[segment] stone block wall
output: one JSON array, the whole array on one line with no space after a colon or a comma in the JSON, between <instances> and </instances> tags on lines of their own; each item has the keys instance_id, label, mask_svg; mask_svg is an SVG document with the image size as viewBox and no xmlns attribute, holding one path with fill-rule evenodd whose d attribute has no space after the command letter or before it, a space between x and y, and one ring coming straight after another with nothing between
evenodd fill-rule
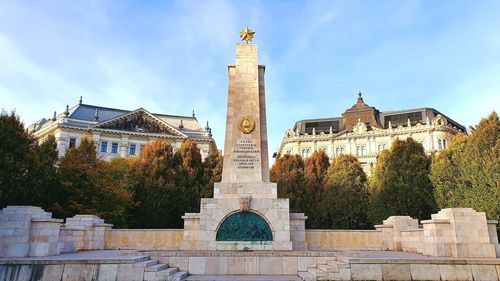
<instances>
[{"instance_id":1,"label":"stone block wall","mask_svg":"<svg viewBox=\"0 0 500 281\"><path fill-rule=\"evenodd\" d=\"M65 227L83 229L83 246L82 250L98 250L106 248L104 242L105 240L105 231L112 228L112 225L104 223L104 220L94 215L75 215L74 217L66 219Z\"/></svg>"},{"instance_id":2,"label":"stone block wall","mask_svg":"<svg viewBox=\"0 0 500 281\"><path fill-rule=\"evenodd\" d=\"M389 250L415 252L430 256L465 258L491 258L500 257L498 238L496 231L496 221L487 222L485 213L476 211L470 208L450 208L444 209L433 215L431 220L422 221L423 228L419 228L417 220L407 216L393 216L384 221L382 225L374 226L381 231L382 249Z\"/></svg>"},{"instance_id":3,"label":"stone block wall","mask_svg":"<svg viewBox=\"0 0 500 281\"><path fill-rule=\"evenodd\" d=\"M305 220L308 218L302 213L290 213L290 239L292 243L293 250L307 250L306 234L305 225Z\"/></svg>"},{"instance_id":4,"label":"stone block wall","mask_svg":"<svg viewBox=\"0 0 500 281\"><path fill-rule=\"evenodd\" d=\"M423 233L424 235L423 229L413 229L415 230L411 230L401 231L401 239L402 251L419 253L423 253L423 242L424 238Z\"/></svg>"},{"instance_id":5,"label":"stone block wall","mask_svg":"<svg viewBox=\"0 0 500 281\"><path fill-rule=\"evenodd\" d=\"M60 227L63 220L59 219L45 218L32 218L31 222L30 237L30 245L29 256L34 257L41 257L46 256L57 255L60 253L59 244Z\"/></svg>"},{"instance_id":6,"label":"stone block wall","mask_svg":"<svg viewBox=\"0 0 500 281\"><path fill-rule=\"evenodd\" d=\"M16 257L39 256L55 255L59 254L58 241L60 224L63 220L51 219L52 214L43 210L39 207L29 206L8 206L0 211L0 257Z\"/></svg>"},{"instance_id":7,"label":"stone block wall","mask_svg":"<svg viewBox=\"0 0 500 281\"><path fill-rule=\"evenodd\" d=\"M348 249L358 249L377 250L381 250L381 231L369 230L305 230L307 246L309 250L325 250Z\"/></svg>"},{"instance_id":8,"label":"stone block wall","mask_svg":"<svg viewBox=\"0 0 500 281\"><path fill-rule=\"evenodd\" d=\"M485 212L477 212L470 208L450 208L448 209L443 209L436 214L432 214L432 220L422 221L424 228L424 255L443 256L485 258L495 258L496 256L494 243L491 243Z\"/></svg>"},{"instance_id":9,"label":"stone block wall","mask_svg":"<svg viewBox=\"0 0 500 281\"><path fill-rule=\"evenodd\" d=\"M113 229L106 232L106 237L105 241L106 249L133 249L156 250L179 250L181 247L181 241L183 241L184 230L180 229Z\"/></svg>"},{"instance_id":10,"label":"stone block wall","mask_svg":"<svg viewBox=\"0 0 500 281\"><path fill-rule=\"evenodd\" d=\"M488 223L488 231L490 239L490 243L494 245L497 257L500 257L500 246L498 238L497 228L496 227L498 223L498 221L494 220L489 220Z\"/></svg>"},{"instance_id":11,"label":"stone block wall","mask_svg":"<svg viewBox=\"0 0 500 281\"><path fill-rule=\"evenodd\" d=\"M418 229L418 220L412 218L408 216L392 216L385 220L384 220L382 225L375 226L376 229L380 229L382 238L382 249L387 250L402 251L402 236L401 232L407 230Z\"/></svg>"},{"instance_id":12,"label":"stone block wall","mask_svg":"<svg viewBox=\"0 0 500 281\"><path fill-rule=\"evenodd\" d=\"M76 226L62 226L60 230L59 243L59 248L61 253L71 253L84 248L84 228Z\"/></svg>"},{"instance_id":13,"label":"stone block wall","mask_svg":"<svg viewBox=\"0 0 500 281\"><path fill-rule=\"evenodd\" d=\"M9 206L0 211L0 257L40 257L75 252L79 250L96 250L105 248L105 234L112 226L95 216L87 215L78 215L72 218L68 218L66 224L62 225L63 220L52 218L52 213L43 211L40 207L28 206Z\"/></svg>"}]
</instances>

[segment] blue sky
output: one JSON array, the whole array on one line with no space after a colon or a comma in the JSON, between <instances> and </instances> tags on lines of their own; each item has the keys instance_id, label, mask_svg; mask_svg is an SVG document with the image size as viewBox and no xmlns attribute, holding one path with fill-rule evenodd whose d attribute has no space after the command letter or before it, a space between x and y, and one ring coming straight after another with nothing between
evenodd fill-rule
<instances>
[{"instance_id":1,"label":"blue sky","mask_svg":"<svg viewBox=\"0 0 500 281\"><path fill-rule=\"evenodd\" d=\"M194 109L201 124L209 119L219 148L223 148L227 94L227 65L234 62L235 44L239 42L238 31L247 25L256 31L254 42L259 44L259 62L266 65L266 89L269 141L270 151L278 150L284 131L300 119L338 116L355 102L358 91L362 91L365 102L383 111L425 107L433 107L464 125L474 124L500 106L500 1L242 1L17 1L2 0L0 4L0 108L7 110L15 109L27 125L43 117L50 117L54 111L63 112L67 104L74 105L82 95L85 103L132 110L141 107L156 113L187 115Z\"/></svg>"}]
</instances>

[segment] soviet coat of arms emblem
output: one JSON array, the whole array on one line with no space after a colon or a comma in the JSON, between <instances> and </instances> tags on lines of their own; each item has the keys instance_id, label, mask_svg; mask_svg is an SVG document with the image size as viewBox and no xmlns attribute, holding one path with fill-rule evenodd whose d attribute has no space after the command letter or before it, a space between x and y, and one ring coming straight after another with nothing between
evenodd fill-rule
<instances>
[{"instance_id":1,"label":"soviet coat of arms emblem","mask_svg":"<svg viewBox=\"0 0 500 281\"><path fill-rule=\"evenodd\" d=\"M239 126L240 129L243 133L248 134L252 132L255 128L255 121L249 116L247 116L240 121Z\"/></svg>"}]
</instances>

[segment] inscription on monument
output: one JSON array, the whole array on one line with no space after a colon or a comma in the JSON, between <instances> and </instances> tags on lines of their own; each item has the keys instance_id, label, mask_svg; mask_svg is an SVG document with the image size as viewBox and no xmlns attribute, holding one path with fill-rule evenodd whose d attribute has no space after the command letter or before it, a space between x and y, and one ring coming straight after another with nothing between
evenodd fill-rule
<instances>
[{"instance_id":1,"label":"inscription on monument","mask_svg":"<svg viewBox=\"0 0 500 281\"><path fill-rule=\"evenodd\" d=\"M252 139L238 139L234 148L233 146L233 155L232 153L233 158L232 160L235 167L239 170L244 170L255 169L256 165L260 165L260 151L257 147L256 140Z\"/></svg>"}]
</instances>

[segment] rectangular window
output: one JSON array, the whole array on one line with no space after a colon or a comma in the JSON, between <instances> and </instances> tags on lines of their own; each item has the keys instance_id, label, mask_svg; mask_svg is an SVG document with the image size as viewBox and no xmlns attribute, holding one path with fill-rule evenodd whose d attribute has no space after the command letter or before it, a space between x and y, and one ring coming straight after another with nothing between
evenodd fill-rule
<instances>
[{"instance_id":1,"label":"rectangular window","mask_svg":"<svg viewBox=\"0 0 500 281\"><path fill-rule=\"evenodd\" d=\"M444 139L438 139L438 148L439 150L444 149L447 147L446 142L446 140Z\"/></svg>"},{"instance_id":2,"label":"rectangular window","mask_svg":"<svg viewBox=\"0 0 500 281\"><path fill-rule=\"evenodd\" d=\"M146 145L142 144L140 146L140 152L141 154L144 150L145 146Z\"/></svg>"},{"instance_id":3,"label":"rectangular window","mask_svg":"<svg viewBox=\"0 0 500 281\"><path fill-rule=\"evenodd\" d=\"M366 150L365 146L357 146L357 155L364 155L366 154Z\"/></svg>"},{"instance_id":4,"label":"rectangular window","mask_svg":"<svg viewBox=\"0 0 500 281\"><path fill-rule=\"evenodd\" d=\"M109 144L105 141L102 141L101 143L101 147L100 152L105 153L107 152L107 144Z\"/></svg>"},{"instance_id":5,"label":"rectangular window","mask_svg":"<svg viewBox=\"0 0 500 281\"><path fill-rule=\"evenodd\" d=\"M136 144L130 144L129 155L135 155L136 153Z\"/></svg>"},{"instance_id":6,"label":"rectangular window","mask_svg":"<svg viewBox=\"0 0 500 281\"><path fill-rule=\"evenodd\" d=\"M379 145L378 146L378 151L379 153L383 150L387 149L387 144L381 144Z\"/></svg>"},{"instance_id":7,"label":"rectangular window","mask_svg":"<svg viewBox=\"0 0 500 281\"><path fill-rule=\"evenodd\" d=\"M302 152L302 157L304 158L308 158L310 155L310 149L303 149Z\"/></svg>"},{"instance_id":8,"label":"rectangular window","mask_svg":"<svg viewBox=\"0 0 500 281\"><path fill-rule=\"evenodd\" d=\"M70 138L69 141L69 148L74 148L76 145L76 138Z\"/></svg>"},{"instance_id":9,"label":"rectangular window","mask_svg":"<svg viewBox=\"0 0 500 281\"><path fill-rule=\"evenodd\" d=\"M111 153L117 154L118 152L118 143L113 142L112 144Z\"/></svg>"}]
</instances>

